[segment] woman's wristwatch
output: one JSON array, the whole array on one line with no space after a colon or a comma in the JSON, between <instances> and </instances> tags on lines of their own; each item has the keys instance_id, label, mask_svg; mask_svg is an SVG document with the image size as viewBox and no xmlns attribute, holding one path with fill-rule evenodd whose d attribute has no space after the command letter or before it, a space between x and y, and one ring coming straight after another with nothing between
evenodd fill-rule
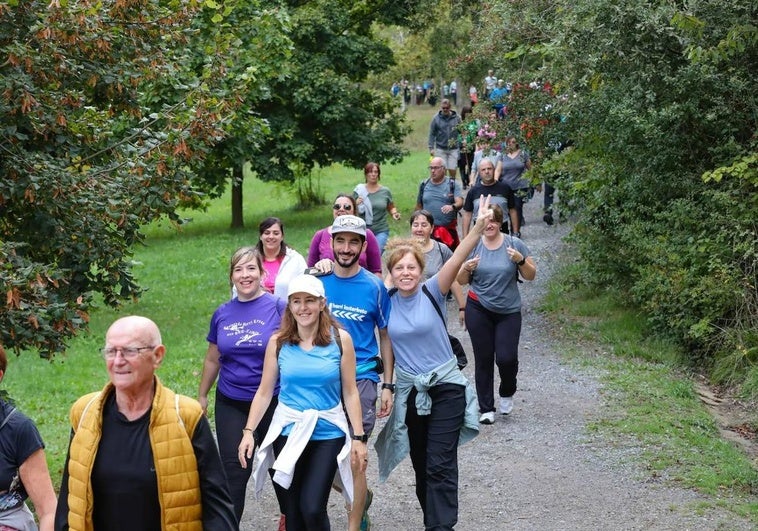
<instances>
[{"instance_id":1,"label":"woman's wristwatch","mask_svg":"<svg viewBox=\"0 0 758 531\"><path fill-rule=\"evenodd\" d=\"M516 263L517 266L523 266L526 262L526 257L522 255L522 260Z\"/></svg>"},{"instance_id":2,"label":"woman's wristwatch","mask_svg":"<svg viewBox=\"0 0 758 531\"><path fill-rule=\"evenodd\" d=\"M391 393L395 393L396 387L396 385L391 383L382 383L382 387L381 385L382 390L387 389L391 391Z\"/></svg>"},{"instance_id":3,"label":"woman's wristwatch","mask_svg":"<svg viewBox=\"0 0 758 531\"><path fill-rule=\"evenodd\" d=\"M358 441L366 443L368 440L368 435L364 433L365 434L358 435L354 434L351 436L352 440Z\"/></svg>"}]
</instances>

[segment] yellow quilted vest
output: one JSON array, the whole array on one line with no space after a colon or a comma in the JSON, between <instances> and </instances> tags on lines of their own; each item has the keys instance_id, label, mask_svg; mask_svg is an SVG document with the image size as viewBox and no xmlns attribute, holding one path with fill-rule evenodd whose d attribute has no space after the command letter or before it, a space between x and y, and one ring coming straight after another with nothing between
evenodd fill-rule
<instances>
[{"instance_id":1,"label":"yellow quilted vest","mask_svg":"<svg viewBox=\"0 0 758 531\"><path fill-rule=\"evenodd\" d=\"M150 419L150 442L154 458L160 499L162 531L202 531L202 510L199 477L191 438L202 415L201 407L195 400L175 393L162 385L156 376L155 381L156 388ZM68 520L70 531L92 531L93 498L90 477L101 435L103 406L106 398L114 389L109 382L102 391L86 395L77 400L70 410L70 422L75 433L71 441L68 468L69 475Z\"/></svg>"}]
</instances>

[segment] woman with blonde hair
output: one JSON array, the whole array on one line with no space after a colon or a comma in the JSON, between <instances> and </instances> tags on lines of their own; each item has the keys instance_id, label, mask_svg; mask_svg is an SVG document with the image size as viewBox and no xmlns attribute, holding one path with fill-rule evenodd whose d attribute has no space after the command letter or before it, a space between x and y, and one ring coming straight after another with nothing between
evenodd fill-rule
<instances>
[{"instance_id":1,"label":"woman with blonde hair","mask_svg":"<svg viewBox=\"0 0 758 531\"><path fill-rule=\"evenodd\" d=\"M238 523L244 511L247 484L250 476L250 469L241 468L238 463L238 447L240 430L245 426L251 403L261 383L265 351L269 338L279 329L286 302L264 290L262 285L265 274L262 257L256 248L248 246L237 249L231 257L229 268L229 280L236 294L232 299L220 305L212 315L207 336L208 345L198 391L198 400L207 416L208 395L215 383L215 426L220 455L227 478ZM276 405L278 390L276 386L271 404L254 434L256 442L260 443L267 430Z\"/></svg>"},{"instance_id":2,"label":"woman with blonde hair","mask_svg":"<svg viewBox=\"0 0 758 531\"><path fill-rule=\"evenodd\" d=\"M396 291L393 295L388 330L395 357L396 388L394 409L375 445L378 453L380 480L384 481L406 454L410 454L416 481L416 494L424 515L425 529L453 530L458 518L458 472L457 447L478 434L475 396L473 390L458 366L449 340L445 323L434 308L435 303L444 308L445 299L466 256L476 244L491 215L488 198L481 197L479 217L472 230L435 275L425 281L423 275L425 262L423 249L414 238L389 243L387 265Z\"/></svg>"}]
</instances>

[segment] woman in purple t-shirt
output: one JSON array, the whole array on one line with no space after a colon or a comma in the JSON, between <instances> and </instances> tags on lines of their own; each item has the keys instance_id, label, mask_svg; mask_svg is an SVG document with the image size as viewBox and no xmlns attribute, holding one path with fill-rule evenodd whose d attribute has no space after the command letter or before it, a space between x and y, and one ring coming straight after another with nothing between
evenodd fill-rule
<instances>
[{"instance_id":1,"label":"woman in purple t-shirt","mask_svg":"<svg viewBox=\"0 0 758 531\"><path fill-rule=\"evenodd\" d=\"M265 349L271 335L279 329L286 302L263 290L262 283L265 274L260 253L253 247L242 247L235 252L230 263L230 281L236 291L236 296L216 309L211 320L207 340L209 344L204 363L198 394L198 399L207 414L208 392L217 381L215 400L215 421L219 450L228 481L238 522L244 510L246 487L252 467L240 468L237 452L241 430L245 425L251 403L261 381ZM266 433L277 402L276 395L255 434L255 439L258 443Z\"/></svg>"}]
</instances>

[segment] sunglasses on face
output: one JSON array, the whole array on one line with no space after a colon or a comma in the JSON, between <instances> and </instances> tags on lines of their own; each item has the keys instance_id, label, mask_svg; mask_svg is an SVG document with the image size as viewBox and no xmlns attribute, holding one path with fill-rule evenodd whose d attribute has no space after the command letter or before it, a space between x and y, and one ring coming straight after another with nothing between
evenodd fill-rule
<instances>
[{"instance_id":1,"label":"sunglasses on face","mask_svg":"<svg viewBox=\"0 0 758 531\"><path fill-rule=\"evenodd\" d=\"M338 204L334 204L333 206L333 210L338 210L343 209L341 210L351 211L352 209L352 205L348 204L342 205Z\"/></svg>"}]
</instances>

